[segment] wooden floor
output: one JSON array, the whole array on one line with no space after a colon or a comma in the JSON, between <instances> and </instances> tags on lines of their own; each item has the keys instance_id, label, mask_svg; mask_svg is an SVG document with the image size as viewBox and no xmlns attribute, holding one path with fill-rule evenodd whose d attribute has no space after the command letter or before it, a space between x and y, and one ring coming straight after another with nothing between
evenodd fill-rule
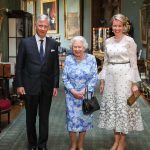
<instances>
[{"instance_id":1,"label":"wooden floor","mask_svg":"<svg viewBox=\"0 0 150 150\"><path fill-rule=\"evenodd\" d=\"M21 102L17 102L13 104L11 109L10 118L10 123L14 120L24 107L24 104ZM2 115L1 130L5 129L8 125L8 118L7 114L2 114Z\"/></svg>"}]
</instances>

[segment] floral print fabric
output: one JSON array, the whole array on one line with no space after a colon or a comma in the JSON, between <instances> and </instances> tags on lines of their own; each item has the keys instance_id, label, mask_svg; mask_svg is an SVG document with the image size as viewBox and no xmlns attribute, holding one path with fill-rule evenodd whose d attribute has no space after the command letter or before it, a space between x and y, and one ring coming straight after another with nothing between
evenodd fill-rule
<instances>
[{"instance_id":1,"label":"floral print fabric","mask_svg":"<svg viewBox=\"0 0 150 150\"><path fill-rule=\"evenodd\" d=\"M92 122L92 115L84 115L82 111L82 99L77 99L71 94L70 90L73 89L80 90L84 88L88 85L88 89L90 92L94 92L94 89L96 85L98 76L97 75L97 65L96 60L94 56L90 54L86 54L85 59L79 62L75 59L74 55L70 55L66 57L64 68L62 76L65 88L66 100L66 118L67 130L69 131L76 132L80 132L85 131L93 127Z\"/></svg>"}]
</instances>

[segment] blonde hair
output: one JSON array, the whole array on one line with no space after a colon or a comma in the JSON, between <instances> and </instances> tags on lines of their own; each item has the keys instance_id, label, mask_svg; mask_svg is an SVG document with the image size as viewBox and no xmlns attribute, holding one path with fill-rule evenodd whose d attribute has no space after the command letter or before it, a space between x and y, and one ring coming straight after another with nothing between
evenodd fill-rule
<instances>
[{"instance_id":1,"label":"blonde hair","mask_svg":"<svg viewBox=\"0 0 150 150\"><path fill-rule=\"evenodd\" d=\"M127 33L127 30L128 26L127 28L128 20L128 19L125 15L121 14L118 14L114 15L111 19L111 24L112 24L114 20L118 20L122 22L124 27L124 33Z\"/></svg>"},{"instance_id":2,"label":"blonde hair","mask_svg":"<svg viewBox=\"0 0 150 150\"><path fill-rule=\"evenodd\" d=\"M122 22L124 26L125 24L126 26L127 19L126 21L126 16L125 16L122 14L118 14L114 15L111 19L111 24L114 20L118 20Z\"/></svg>"}]
</instances>

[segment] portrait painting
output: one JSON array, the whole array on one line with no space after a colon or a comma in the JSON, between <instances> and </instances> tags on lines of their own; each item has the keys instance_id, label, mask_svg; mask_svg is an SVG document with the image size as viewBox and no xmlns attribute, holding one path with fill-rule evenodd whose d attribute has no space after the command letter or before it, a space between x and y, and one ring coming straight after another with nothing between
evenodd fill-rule
<instances>
[{"instance_id":1,"label":"portrait painting","mask_svg":"<svg viewBox=\"0 0 150 150\"><path fill-rule=\"evenodd\" d=\"M110 24L110 20L112 17L114 15L120 12L121 10L121 0L102 0L98 1L96 0L92 0L92 26L97 27L102 26L100 27L105 26L109 26ZM97 19L98 18L100 19Z\"/></svg>"},{"instance_id":2,"label":"portrait painting","mask_svg":"<svg viewBox=\"0 0 150 150\"><path fill-rule=\"evenodd\" d=\"M48 32L51 33L57 33L58 31L58 17L57 10L58 12L57 4L57 0L42 0L41 3L41 14L45 14L49 16L50 20L50 28Z\"/></svg>"}]
</instances>

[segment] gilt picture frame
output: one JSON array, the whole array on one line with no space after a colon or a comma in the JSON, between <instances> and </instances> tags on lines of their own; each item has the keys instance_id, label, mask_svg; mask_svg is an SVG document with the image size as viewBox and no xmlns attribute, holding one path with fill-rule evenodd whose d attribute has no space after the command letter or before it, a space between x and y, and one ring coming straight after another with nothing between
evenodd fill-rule
<instances>
[{"instance_id":1,"label":"gilt picture frame","mask_svg":"<svg viewBox=\"0 0 150 150\"><path fill-rule=\"evenodd\" d=\"M149 26L147 34L147 60L149 60L150 62L150 26Z\"/></svg>"},{"instance_id":2,"label":"gilt picture frame","mask_svg":"<svg viewBox=\"0 0 150 150\"><path fill-rule=\"evenodd\" d=\"M147 43L147 11L146 7L142 7L140 10L140 31L141 41L143 45L146 45Z\"/></svg>"},{"instance_id":3,"label":"gilt picture frame","mask_svg":"<svg viewBox=\"0 0 150 150\"><path fill-rule=\"evenodd\" d=\"M58 33L58 0L41 0L41 14L45 14L49 16L50 18L50 30L49 28L48 33Z\"/></svg>"},{"instance_id":4,"label":"gilt picture frame","mask_svg":"<svg viewBox=\"0 0 150 150\"><path fill-rule=\"evenodd\" d=\"M84 34L82 32L83 29L82 24L82 19L83 15L82 17L83 6L82 8L83 4L83 0L64 0L64 12L65 28L65 38L69 40L70 39L75 36Z\"/></svg>"}]
</instances>

